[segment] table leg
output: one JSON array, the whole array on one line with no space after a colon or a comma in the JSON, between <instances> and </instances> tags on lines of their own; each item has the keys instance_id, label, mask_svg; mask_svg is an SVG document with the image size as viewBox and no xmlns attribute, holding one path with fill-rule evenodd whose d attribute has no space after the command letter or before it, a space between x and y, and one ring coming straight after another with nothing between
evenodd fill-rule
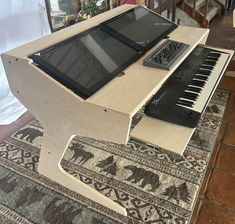
<instances>
[{"instance_id":1,"label":"table leg","mask_svg":"<svg viewBox=\"0 0 235 224\"><path fill-rule=\"evenodd\" d=\"M61 167L60 162L65 152L70 140L75 137L65 131L51 130L45 128L43 139L43 143L40 155L39 163L39 167L38 169L39 173L78 193L90 199L123 215L127 216L126 209L105 196L76 178L69 174Z\"/></svg>"}]
</instances>

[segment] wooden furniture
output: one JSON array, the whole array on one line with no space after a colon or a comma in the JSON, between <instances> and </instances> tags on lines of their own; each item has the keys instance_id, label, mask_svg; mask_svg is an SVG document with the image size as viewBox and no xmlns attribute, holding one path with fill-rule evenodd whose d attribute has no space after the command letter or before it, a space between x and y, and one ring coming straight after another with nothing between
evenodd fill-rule
<instances>
[{"instance_id":1,"label":"wooden furniture","mask_svg":"<svg viewBox=\"0 0 235 224\"><path fill-rule=\"evenodd\" d=\"M235 27L235 8L233 11L233 27Z\"/></svg>"},{"instance_id":2,"label":"wooden furniture","mask_svg":"<svg viewBox=\"0 0 235 224\"><path fill-rule=\"evenodd\" d=\"M165 11L167 11L168 17L171 21L175 22L176 20L176 8L177 4L183 1L184 0L158 0L157 2L157 6L155 9L155 1L150 0L146 0L145 3L146 6L150 9L160 14ZM169 18L169 14L171 13L171 18Z\"/></svg>"},{"instance_id":3,"label":"wooden furniture","mask_svg":"<svg viewBox=\"0 0 235 224\"><path fill-rule=\"evenodd\" d=\"M180 8L191 17L200 24L201 27L205 27L205 28L209 27L209 23L216 15L221 14L221 12L222 4L217 1L201 0L182 0L182 1L179 5Z\"/></svg>"},{"instance_id":4,"label":"wooden furniture","mask_svg":"<svg viewBox=\"0 0 235 224\"><path fill-rule=\"evenodd\" d=\"M32 54L64 40L97 25L106 20L136 6L132 5L124 5L104 13L83 22L67 28L5 53L2 56L10 86L13 93L29 110L42 124L45 129L38 170L40 173L82 195L126 216L125 209L67 173L61 167L60 162L62 158L70 140L76 135L84 136L126 144L130 135L149 140L153 144L158 144L159 136L164 148L164 142L169 142L178 153L182 153L182 145L185 145L193 132L193 129L176 126L166 122L156 120L146 117L135 128L131 134L130 129L132 118L141 108L146 102L160 87L178 66L199 43L204 44L207 38L209 31L208 29L185 27L179 27L170 34L169 38L178 41L183 41L190 45L187 52L170 71L147 67L143 67L143 59L145 55L126 69L122 76L118 76L89 98L85 100L74 93L58 82L34 65L28 56ZM177 129L177 133L167 133L163 131L167 129L168 131L173 131ZM163 40L147 53L148 54L156 47L157 47L165 40ZM152 134L157 132L162 134L156 137Z\"/></svg>"}]
</instances>

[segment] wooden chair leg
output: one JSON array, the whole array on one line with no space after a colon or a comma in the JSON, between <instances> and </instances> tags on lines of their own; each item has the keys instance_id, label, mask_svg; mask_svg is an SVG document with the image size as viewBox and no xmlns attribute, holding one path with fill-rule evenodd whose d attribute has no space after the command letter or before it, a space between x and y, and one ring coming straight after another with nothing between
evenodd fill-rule
<instances>
[{"instance_id":1,"label":"wooden chair leg","mask_svg":"<svg viewBox=\"0 0 235 224\"><path fill-rule=\"evenodd\" d=\"M126 209L105 196L76 178L69 174L61 167L60 162L70 141L74 136L69 135L66 131L50 130L45 128L43 140L43 145L41 150L38 169L39 173L64 186L90 199L123 215L127 216Z\"/></svg>"}]
</instances>

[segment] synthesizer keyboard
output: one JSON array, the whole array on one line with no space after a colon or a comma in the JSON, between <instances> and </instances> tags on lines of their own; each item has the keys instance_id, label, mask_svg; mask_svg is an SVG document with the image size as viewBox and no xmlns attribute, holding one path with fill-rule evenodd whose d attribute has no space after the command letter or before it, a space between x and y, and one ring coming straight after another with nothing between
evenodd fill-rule
<instances>
[{"instance_id":1,"label":"synthesizer keyboard","mask_svg":"<svg viewBox=\"0 0 235 224\"><path fill-rule=\"evenodd\" d=\"M183 62L161 88L152 98L147 104L145 108L145 115L171 122L181 125L193 128L196 126L199 119L221 78L223 69L226 63L229 58L229 54L201 46L197 46L193 51Z\"/></svg>"}]
</instances>

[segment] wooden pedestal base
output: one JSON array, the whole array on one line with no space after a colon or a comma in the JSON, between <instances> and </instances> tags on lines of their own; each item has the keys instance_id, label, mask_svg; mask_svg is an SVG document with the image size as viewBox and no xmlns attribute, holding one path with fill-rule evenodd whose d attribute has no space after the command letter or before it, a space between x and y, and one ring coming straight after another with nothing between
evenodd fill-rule
<instances>
[{"instance_id":1,"label":"wooden pedestal base","mask_svg":"<svg viewBox=\"0 0 235 224\"><path fill-rule=\"evenodd\" d=\"M38 169L39 173L64 186L90 199L123 215L127 215L125 208L108 198L69 174L61 167L60 163L63 156L70 141L74 136L72 136L67 133L61 131L55 130L50 130L46 128L45 129L43 140L43 144L40 155L39 165Z\"/></svg>"}]
</instances>

